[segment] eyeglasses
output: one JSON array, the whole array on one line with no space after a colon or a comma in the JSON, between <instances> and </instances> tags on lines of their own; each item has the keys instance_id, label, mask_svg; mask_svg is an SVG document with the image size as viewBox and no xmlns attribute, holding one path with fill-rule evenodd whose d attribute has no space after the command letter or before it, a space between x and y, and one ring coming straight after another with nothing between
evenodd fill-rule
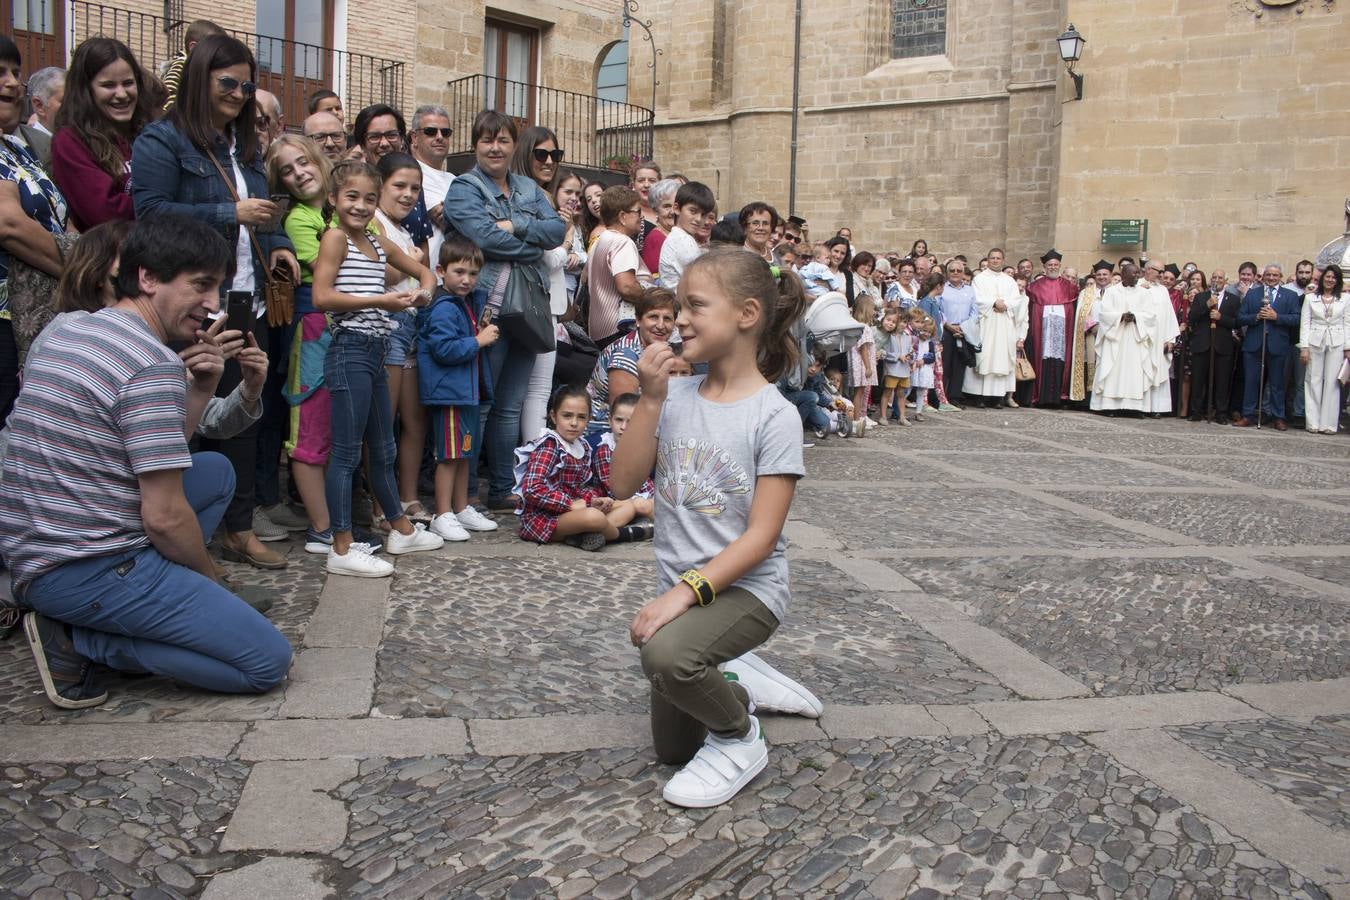
<instances>
[{"instance_id":1,"label":"eyeglasses","mask_svg":"<svg viewBox=\"0 0 1350 900\"><path fill-rule=\"evenodd\" d=\"M537 148L532 151L533 159L541 164L551 159L555 164L561 162L564 156L564 152L562 149L546 150Z\"/></svg>"},{"instance_id":2,"label":"eyeglasses","mask_svg":"<svg viewBox=\"0 0 1350 900\"><path fill-rule=\"evenodd\" d=\"M640 215L641 211L640 207L638 208L628 209L624 211L627 214L636 214Z\"/></svg>"},{"instance_id":3,"label":"eyeglasses","mask_svg":"<svg viewBox=\"0 0 1350 900\"><path fill-rule=\"evenodd\" d=\"M794 244L798 243L800 239L798 236L791 234L786 234L782 239L788 242Z\"/></svg>"},{"instance_id":4,"label":"eyeglasses","mask_svg":"<svg viewBox=\"0 0 1350 900\"><path fill-rule=\"evenodd\" d=\"M419 129L421 133L427 137L434 137L439 136L443 138L449 138L453 130L449 127L438 127L428 126Z\"/></svg>"},{"instance_id":5,"label":"eyeglasses","mask_svg":"<svg viewBox=\"0 0 1350 900\"><path fill-rule=\"evenodd\" d=\"M384 132L368 132L366 135L366 143L374 144L377 143L386 143L395 144L401 142L402 136L398 130L391 130Z\"/></svg>"},{"instance_id":6,"label":"eyeglasses","mask_svg":"<svg viewBox=\"0 0 1350 900\"><path fill-rule=\"evenodd\" d=\"M217 77L217 82L222 91L227 94L233 92L237 89L246 97L252 96L256 93L257 87L255 83L251 81L241 81L231 76L223 75Z\"/></svg>"},{"instance_id":7,"label":"eyeglasses","mask_svg":"<svg viewBox=\"0 0 1350 900\"><path fill-rule=\"evenodd\" d=\"M340 144L345 143L346 136L344 132L338 131L336 132L330 132L314 133L307 136L313 140L321 144L339 143Z\"/></svg>"}]
</instances>

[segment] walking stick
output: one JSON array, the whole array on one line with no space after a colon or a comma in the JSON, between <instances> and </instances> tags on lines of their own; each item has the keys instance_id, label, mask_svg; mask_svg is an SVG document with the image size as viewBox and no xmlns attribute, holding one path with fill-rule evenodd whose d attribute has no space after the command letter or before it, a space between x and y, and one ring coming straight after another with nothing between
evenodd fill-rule
<instances>
[{"instance_id":1,"label":"walking stick","mask_svg":"<svg viewBox=\"0 0 1350 900\"><path fill-rule=\"evenodd\" d=\"M1258 393L1257 426L1259 430L1262 426L1262 417L1264 406L1264 374L1265 370L1268 328L1268 321L1262 320L1263 330ZM1263 295L1262 309L1269 307L1268 295Z\"/></svg>"},{"instance_id":2,"label":"walking stick","mask_svg":"<svg viewBox=\"0 0 1350 900\"><path fill-rule=\"evenodd\" d=\"M1206 394L1207 399L1210 404L1210 422L1214 421L1219 415L1219 408L1214 401L1214 342L1219 338L1214 334L1220 325L1211 318L1210 323L1210 393Z\"/></svg>"}]
</instances>

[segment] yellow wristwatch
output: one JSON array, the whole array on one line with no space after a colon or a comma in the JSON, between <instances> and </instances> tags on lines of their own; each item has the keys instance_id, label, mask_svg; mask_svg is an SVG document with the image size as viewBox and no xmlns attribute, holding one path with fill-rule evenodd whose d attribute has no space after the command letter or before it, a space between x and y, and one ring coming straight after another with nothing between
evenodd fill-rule
<instances>
[{"instance_id":1,"label":"yellow wristwatch","mask_svg":"<svg viewBox=\"0 0 1350 900\"><path fill-rule=\"evenodd\" d=\"M700 606L709 606L716 600L716 593L710 581L696 569L689 569L679 576L679 580L690 586L694 593Z\"/></svg>"}]
</instances>

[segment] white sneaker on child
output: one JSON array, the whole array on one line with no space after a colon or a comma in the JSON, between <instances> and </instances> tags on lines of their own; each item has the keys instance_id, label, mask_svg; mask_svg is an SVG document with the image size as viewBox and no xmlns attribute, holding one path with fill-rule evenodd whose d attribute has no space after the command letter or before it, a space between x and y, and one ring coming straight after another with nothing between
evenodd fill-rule
<instances>
[{"instance_id":1,"label":"white sneaker on child","mask_svg":"<svg viewBox=\"0 0 1350 900\"><path fill-rule=\"evenodd\" d=\"M328 550L326 566L326 572L333 574L372 578L388 577L394 573L394 566L386 560L379 559L374 556L369 545L362 543L352 543L346 554L339 554L332 547Z\"/></svg>"},{"instance_id":2,"label":"white sneaker on child","mask_svg":"<svg viewBox=\"0 0 1350 900\"><path fill-rule=\"evenodd\" d=\"M762 711L804 716L810 718L818 718L824 709L821 701L804 686L780 672L754 653L748 652L739 657L729 661L723 665L724 676L730 681L736 681L746 689L751 701L751 712Z\"/></svg>"},{"instance_id":3,"label":"white sneaker on child","mask_svg":"<svg viewBox=\"0 0 1350 900\"><path fill-rule=\"evenodd\" d=\"M745 738L728 740L709 733L704 743L692 760L669 780L663 790L663 797L668 803L687 808L704 808L717 806L730 800L747 784L766 767L768 754L760 723L754 716L749 716L750 730Z\"/></svg>"},{"instance_id":4,"label":"white sneaker on child","mask_svg":"<svg viewBox=\"0 0 1350 900\"><path fill-rule=\"evenodd\" d=\"M448 512L434 517L430 524L430 531L447 541L456 542L466 541L470 539L470 534L463 526L455 514Z\"/></svg>"},{"instance_id":5,"label":"white sneaker on child","mask_svg":"<svg viewBox=\"0 0 1350 900\"><path fill-rule=\"evenodd\" d=\"M397 555L438 549L443 546L444 540L440 535L428 532L422 523L415 523L411 533L406 535L394 530L390 532L386 541L385 551L392 555Z\"/></svg>"},{"instance_id":6,"label":"white sneaker on child","mask_svg":"<svg viewBox=\"0 0 1350 900\"><path fill-rule=\"evenodd\" d=\"M462 511L456 514L456 518L461 526L469 531L485 532L498 530L498 523L492 519L484 515L470 504Z\"/></svg>"}]
</instances>

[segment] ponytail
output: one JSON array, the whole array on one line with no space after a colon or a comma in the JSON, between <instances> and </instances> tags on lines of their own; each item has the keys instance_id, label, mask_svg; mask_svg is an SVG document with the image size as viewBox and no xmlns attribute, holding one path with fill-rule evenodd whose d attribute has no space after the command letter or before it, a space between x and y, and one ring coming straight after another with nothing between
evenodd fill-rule
<instances>
[{"instance_id":1,"label":"ponytail","mask_svg":"<svg viewBox=\"0 0 1350 900\"><path fill-rule=\"evenodd\" d=\"M759 255L738 247L711 250L685 267L685 276L693 269L706 269L737 305L749 298L759 299L762 309L762 326L757 339L757 368L768 381L775 382L799 364L801 355L800 339L795 330L810 303L800 279L792 270L772 267Z\"/></svg>"}]
</instances>

